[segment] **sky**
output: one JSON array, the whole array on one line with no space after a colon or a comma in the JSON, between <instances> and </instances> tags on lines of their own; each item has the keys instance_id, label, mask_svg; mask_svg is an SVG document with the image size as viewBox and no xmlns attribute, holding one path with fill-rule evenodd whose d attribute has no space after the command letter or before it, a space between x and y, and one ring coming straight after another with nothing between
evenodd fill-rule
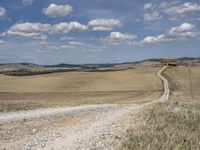
<instances>
[{"instance_id":1,"label":"sky","mask_svg":"<svg viewBox=\"0 0 200 150\"><path fill-rule=\"evenodd\" d=\"M168 58L191 57L200 57L200 0L0 0L0 63L19 63L23 62L41 64L52 64L67 63L71 64L94 63L111 63L130 62L153 58Z\"/></svg>"}]
</instances>

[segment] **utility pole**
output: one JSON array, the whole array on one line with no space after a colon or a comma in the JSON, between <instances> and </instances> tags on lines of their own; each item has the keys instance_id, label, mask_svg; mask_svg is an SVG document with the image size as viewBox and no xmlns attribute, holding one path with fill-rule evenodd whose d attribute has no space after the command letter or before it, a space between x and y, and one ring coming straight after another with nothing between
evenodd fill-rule
<instances>
[{"instance_id":1,"label":"utility pole","mask_svg":"<svg viewBox=\"0 0 200 150\"><path fill-rule=\"evenodd\" d=\"M189 78L190 84L191 96L192 100L194 98L193 93L192 81L191 74L191 66L189 64Z\"/></svg>"}]
</instances>

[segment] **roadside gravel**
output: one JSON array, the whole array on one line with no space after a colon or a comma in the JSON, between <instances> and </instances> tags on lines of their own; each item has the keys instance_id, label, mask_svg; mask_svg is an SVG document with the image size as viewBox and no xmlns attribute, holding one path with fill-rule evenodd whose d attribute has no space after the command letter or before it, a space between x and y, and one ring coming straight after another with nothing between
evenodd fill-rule
<instances>
[{"instance_id":1,"label":"roadside gravel","mask_svg":"<svg viewBox=\"0 0 200 150\"><path fill-rule=\"evenodd\" d=\"M132 116L136 109L140 108L140 106L138 105L120 105L118 106L113 106L109 108L105 108L80 124L63 128L54 132L52 137L52 133L39 138L39 139L32 140L26 144L25 149L46 149L44 150L55 149L63 150L68 149L72 150L81 149L113 149L113 140L115 137L123 127L119 125L121 124L127 119ZM37 144L34 143L36 142Z\"/></svg>"}]
</instances>

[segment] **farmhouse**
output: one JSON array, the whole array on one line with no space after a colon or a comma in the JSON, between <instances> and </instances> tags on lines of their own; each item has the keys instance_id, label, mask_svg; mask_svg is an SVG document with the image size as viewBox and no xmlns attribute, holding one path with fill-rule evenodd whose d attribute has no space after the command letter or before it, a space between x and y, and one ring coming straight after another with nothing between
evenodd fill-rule
<instances>
[{"instance_id":1,"label":"farmhouse","mask_svg":"<svg viewBox=\"0 0 200 150\"><path fill-rule=\"evenodd\" d=\"M167 66L177 66L178 65L178 61L173 59L163 59L162 61L161 59L161 64Z\"/></svg>"}]
</instances>

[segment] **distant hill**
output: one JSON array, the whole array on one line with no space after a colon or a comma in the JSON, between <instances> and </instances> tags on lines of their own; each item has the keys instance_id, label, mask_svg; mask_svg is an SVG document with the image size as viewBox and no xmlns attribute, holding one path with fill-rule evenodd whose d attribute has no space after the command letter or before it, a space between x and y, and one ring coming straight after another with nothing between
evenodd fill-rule
<instances>
[{"instance_id":1,"label":"distant hill","mask_svg":"<svg viewBox=\"0 0 200 150\"><path fill-rule=\"evenodd\" d=\"M132 69L138 67L146 67L157 66L161 66L161 63L160 63L162 59L161 58L159 59L151 59L134 62L115 63L111 64L112 63L100 64L64 64L64 63L56 65L39 65L31 63L21 63L13 64L15 63L5 64L0 64L0 72L11 72L15 71L30 72L46 72L69 71L73 71L77 70L82 71L110 71L115 70ZM200 66L200 58L194 58L186 57L182 58L174 59L178 61L180 65L193 65Z\"/></svg>"},{"instance_id":2,"label":"distant hill","mask_svg":"<svg viewBox=\"0 0 200 150\"><path fill-rule=\"evenodd\" d=\"M21 63L17 64L2 64L0 65L0 69L1 73L3 71L11 71L24 70L35 71L42 70L46 69L44 67L39 65L26 63Z\"/></svg>"}]
</instances>

